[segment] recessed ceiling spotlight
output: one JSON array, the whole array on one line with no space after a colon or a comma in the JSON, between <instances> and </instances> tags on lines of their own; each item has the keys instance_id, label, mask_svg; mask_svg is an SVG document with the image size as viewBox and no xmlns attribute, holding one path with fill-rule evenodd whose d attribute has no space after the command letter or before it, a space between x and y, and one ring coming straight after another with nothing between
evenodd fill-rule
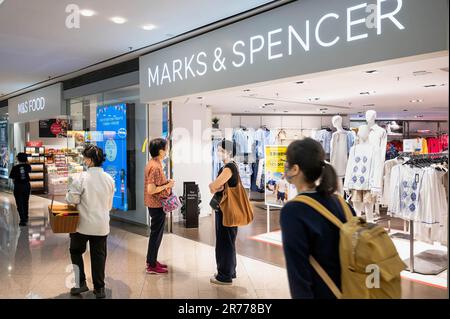
<instances>
[{"instance_id":1,"label":"recessed ceiling spotlight","mask_svg":"<svg viewBox=\"0 0 450 319\"><path fill-rule=\"evenodd\" d=\"M312 102L313 101L318 101L321 99L318 97L314 97L316 98L309 98L308 100Z\"/></svg>"},{"instance_id":2,"label":"recessed ceiling spotlight","mask_svg":"<svg viewBox=\"0 0 450 319\"><path fill-rule=\"evenodd\" d=\"M296 81L298 82L294 82L297 84L304 84L304 81Z\"/></svg>"},{"instance_id":3,"label":"recessed ceiling spotlight","mask_svg":"<svg viewBox=\"0 0 450 319\"><path fill-rule=\"evenodd\" d=\"M409 101L412 103L420 103L424 101L421 99L414 99Z\"/></svg>"},{"instance_id":4,"label":"recessed ceiling spotlight","mask_svg":"<svg viewBox=\"0 0 450 319\"><path fill-rule=\"evenodd\" d=\"M375 74L379 72L376 70L368 70L370 71L366 71L365 73L370 74Z\"/></svg>"},{"instance_id":5,"label":"recessed ceiling spotlight","mask_svg":"<svg viewBox=\"0 0 450 319\"><path fill-rule=\"evenodd\" d=\"M360 92L360 95L370 95L370 92Z\"/></svg>"},{"instance_id":6,"label":"recessed ceiling spotlight","mask_svg":"<svg viewBox=\"0 0 450 319\"><path fill-rule=\"evenodd\" d=\"M80 14L85 17L91 17L97 14L96 13L96 12L92 10L88 9L84 9L80 11Z\"/></svg>"},{"instance_id":7,"label":"recessed ceiling spotlight","mask_svg":"<svg viewBox=\"0 0 450 319\"><path fill-rule=\"evenodd\" d=\"M156 26L152 24L147 24L149 25L143 25L142 28L143 30L150 31L156 29Z\"/></svg>"},{"instance_id":8,"label":"recessed ceiling spotlight","mask_svg":"<svg viewBox=\"0 0 450 319\"><path fill-rule=\"evenodd\" d=\"M112 17L110 20L114 23L119 24L123 24L128 20L124 19L126 18L120 17L116 16L118 17Z\"/></svg>"},{"instance_id":9,"label":"recessed ceiling spotlight","mask_svg":"<svg viewBox=\"0 0 450 319\"><path fill-rule=\"evenodd\" d=\"M438 85L433 84L431 85L426 85L423 87L428 88L435 87Z\"/></svg>"},{"instance_id":10,"label":"recessed ceiling spotlight","mask_svg":"<svg viewBox=\"0 0 450 319\"><path fill-rule=\"evenodd\" d=\"M431 72L423 70L419 71L417 71L413 72L413 75L416 76L421 76L429 74L431 74Z\"/></svg>"},{"instance_id":11,"label":"recessed ceiling spotlight","mask_svg":"<svg viewBox=\"0 0 450 319\"><path fill-rule=\"evenodd\" d=\"M243 92L250 92L252 90L248 89L244 89Z\"/></svg>"},{"instance_id":12,"label":"recessed ceiling spotlight","mask_svg":"<svg viewBox=\"0 0 450 319\"><path fill-rule=\"evenodd\" d=\"M275 104L273 103L266 103L265 106L272 106Z\"/></svg>"}]
</instances>

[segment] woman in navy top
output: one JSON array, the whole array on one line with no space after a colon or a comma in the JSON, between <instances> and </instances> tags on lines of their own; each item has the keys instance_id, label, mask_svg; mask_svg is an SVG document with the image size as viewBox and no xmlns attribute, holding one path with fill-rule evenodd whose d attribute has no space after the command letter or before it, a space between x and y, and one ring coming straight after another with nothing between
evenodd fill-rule
<instances>
[{"instance_id":1,"label":"woman in navy top","mask_svg":"<svg viewBox=\"0 0 450 319\"><path fill-rule=\"evenodd\" d=\"M315 299L333 299L336 297L315 271L309 263L309 256L312 255L324 269L339 288L341 287L341 275L339 255L339 229L312 208L303 203L290 201L281 210L280 222L282 231L283 247L287 266L288 278L292 297L296 299L302 298ZM343 222L345 222L345 216L336 195L338 181L335 171L331 165L325 163L325 153L319 142L309 138L296 141L290 144L287 151L287 159L285 167L285 174L287 181L295 186L299 194L308 196L316 200L324 206Z\"/></svg>"}]
</instances>

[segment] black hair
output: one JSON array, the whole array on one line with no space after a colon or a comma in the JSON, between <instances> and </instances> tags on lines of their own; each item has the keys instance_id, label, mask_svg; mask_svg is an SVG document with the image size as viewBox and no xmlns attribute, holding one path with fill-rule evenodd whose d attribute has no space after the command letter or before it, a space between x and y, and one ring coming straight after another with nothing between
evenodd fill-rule
<instances>
[{"instance_id":1,"label":"black hair","mask_svg":"<svg viewBox=\"0 0 450 319\"><path fill-rule=\"evenodd\" d=\"M22 163L26 163L28 161L28 157L26 153L20 152L22 153L18 153L17 158L18 161Z\"/></svg>"},{"instance_id":2,"label":"black hair","mask_svg":"<svg viewBox=\"0 0 450 319\"><path fill-rule=\"evenodd\" d=\"M167 146L167 140L166 140L162 138L157 138L152 140L151 139L149 146L149 151L152 158L158 157L160 152L160 150L165 150Z\"/></svg>"},{"instance_id":3,"label":"black hair","mask_svg":"<svg viewBox=\"0 0 450 319\"><path fill-rule=\"evenodd\" d=\"M230 154L233 158L236 156L237 150L236 143L225 139L223 139L220 144L220 147Z\"/></svg>"},{"instance_id":4,"label":"black hair","mask_svg":"<svg viewBox=\"0 0 450 319\"><path fill-rule=\"evenodd\" d=\"M292 142L287 149L287 162L290 168L294 165L298 165L308 183L315 183L320 177L320 185L316 188L319 193L330 196L336 192L338 187L338 179L334 168L329 164L325 163L325 151L320 143L310 138L305 138L305 139Z\"/></svg>"},{"instance_id":5,"label":"black hair","mask_svg":"<svg viewBox=\"0 0 450 319\"><path fill-rule=\"evenodd\" d=\"M95 145L91 144L90 144L85 147L85 148L82 153L83 156L92 160L94 164L95 167L101 167L106 157L104 154L103 150L99 147Z\"/></svg>"}]
</instances>

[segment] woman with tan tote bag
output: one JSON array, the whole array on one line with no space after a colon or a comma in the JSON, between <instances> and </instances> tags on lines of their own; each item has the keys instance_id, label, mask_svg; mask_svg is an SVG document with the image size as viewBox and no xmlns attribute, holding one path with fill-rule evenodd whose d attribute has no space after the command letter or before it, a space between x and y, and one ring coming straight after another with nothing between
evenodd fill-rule
<instances>
[{"instance_id":1,"label":"woman with tan tote bag","mask_svg":"<svg viewBox=\"0 0 450 319\"><path fill-rule=\"evenodd\" d=\"M249 224L253 219L253 212L246 193L241 182L237 165L232 161L236 153L236 144L225 139L219 144L218 155L225 165L219 172L217 179L209 185L211 193L215 195L210 204L215 211L216 235L216 246L215 250L216 254L217 272L211 279L211 283L221 285L231 285L236 276L236 248L235 243L238 230L237 226L243 226Z\"/></svg>"}]
</instances>

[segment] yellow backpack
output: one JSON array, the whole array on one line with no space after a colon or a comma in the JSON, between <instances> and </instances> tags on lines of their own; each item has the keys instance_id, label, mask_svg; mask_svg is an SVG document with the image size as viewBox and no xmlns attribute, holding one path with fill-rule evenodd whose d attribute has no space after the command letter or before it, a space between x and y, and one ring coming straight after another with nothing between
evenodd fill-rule
<instances>
[{"instance_id":1,"label":"yellow backpack","mask_svg":"<svg viewBox=\"0 0 450 319\"><path fill-rule=\"evenodd\" d=\"M316 260L310 255L310 264L338 299L401 299L401 278L400 274L406 267L399 255L391 239L383 227L375 224L367 223L364 219L353 216L348 205L342 197L337 196L345 213L346 223L342 223L339 219L320 203L309 196L300 195L293 200L303 203L311 207L340 229L340 237L339 248L341 271L341 291Z\"/></svg>"}]
</instances>

